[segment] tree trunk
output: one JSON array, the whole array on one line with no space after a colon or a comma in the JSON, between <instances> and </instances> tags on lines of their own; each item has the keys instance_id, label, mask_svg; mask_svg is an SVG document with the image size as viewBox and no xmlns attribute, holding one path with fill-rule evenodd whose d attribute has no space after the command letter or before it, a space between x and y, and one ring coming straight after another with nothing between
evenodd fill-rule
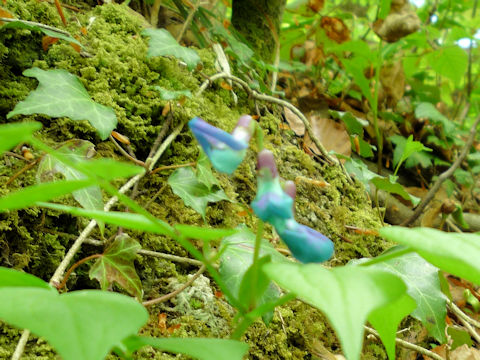
<instances>
[{"instance_id":1,"label":"tree trunk","mask_svg":"<svg viewBox=\"0 0 480 360\"><path fill-rule=\"evenodd\" d=\"M286 0L233 0L232 9L232 24L236 29L248 42L256 53L265 61L270 62L274 59L276 44L278 40L279 32Z\"/></svg>"}]
</instances>

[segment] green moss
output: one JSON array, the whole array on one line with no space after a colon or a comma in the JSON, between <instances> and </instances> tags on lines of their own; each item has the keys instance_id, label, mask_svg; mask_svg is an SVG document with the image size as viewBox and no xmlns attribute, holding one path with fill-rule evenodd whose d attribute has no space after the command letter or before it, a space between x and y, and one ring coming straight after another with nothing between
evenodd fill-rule
<instances>
[{"instance_id":1,"label":"green moss","mask_svg":"<svg viewBox=\"0 0 480 360\"><path fill-rule=\"evenodd\" d=\"M195 94L204 78L178 65L177 60L168 58L146 58L147 42L140 34L145 21L122 5L109 4L73 14L66 10L67 17L76 17L83 27L95 15L95 20L86 35L81 40L91 57L82 57L67 43L60 41L44 52L41 47L41 35L27 31L0 30L0 115L1 119L37 85L35 80L21 75L22 71L33 66L45 69L63 68L78 76L93 99L114 109L119 121L118 131L130 138L132 148L138 158L145 159L166 119L161 113L166 104L153 89L155 85L174 90L188 89ZM264 132L266 146L274 152L280 174L286 179L297 180L296 219L322 232L335 242L336 254L330 265L345 264L349 259L378 254L390 245L377 237L354 234L346 231L345 224L367 229L378 229L380 223L361 185L349 185L337 167L322 166L299 148L293 135L279 129L280 108L267 109L259 120ZM48 280L76 236L89 220L35 207L0 215L0 265L21 269ZM269 328L258 320L244 336L251 346L249 359L303 359L314 350L313 339L319 339L329 348L339 353L339 344L324 318L317 310L296 301L278 309ZM158 327L156 315L167 312L170 325L181 324L174 336L229 336L235 311L223 300L212 297L211 283L207 301L194 293L182 302L180 298L152 307L150 320L141 332L146 335L166 336ZM252 144L244 161L231 177L217 174L222 188L232 201L209 204L205 221L211 226L234 227L243 222L255 229L256 219L239 215L255 197L256 144ZM238 106L234 105L230 92L214 85L199 96L194 96L182 106L173 105L173 126L197 116L230 132L240 115L253 112L253 104L241 90L235 89L239 97ZM136 200L155 216L172 224L179 223L203 225L203 218L171 191L166 182L172 169L145 177L140 183ZM78 122L64 118L54 119L42 115L16 116L12 121L35 120L42 122L44 127L37 136L52 146L69 139L78 138L95 142L99 156L121 158L112 143L100 141L95 131L86 121ZM143 283L146 300L166 294L197 268L152 257L138 256L135 265ZM17 1L7 0L7 8L21 18L62 27L54 5L34 0ZM163 155L158 166L182 164L195 161L198 155L198 145L186 127ZM25 165L23 161L9 157L0 159L0 195L35 183L35 168L24 173L6 187L7 180ZM178 243L166 237L133 231L127 232L146 249L183 256L189 255ZM0 329L0 357L11 357L19 332L3 325ZM83 265L68 282L69 289L98 287L88 276L88 266ZM30 340L25 358L53 358L53 352L45 343ZM199 51L206 75L215 73L213 52L205 49ZM146 348L139 353L138 358L170 359L174 357ZM97 247L84 246L74 261L103 250ZM79 33L79 25L71 20L67 29L73 34ZM329 183L329 187L318 187L314 181L323 179ZM58 201L76 206L73 199L67 196ZM116 227L107 227L106 238L116 233ZM267 227L266 237L272 239L271 228ZM101 238L97 230L90 236ZM155 201L150 200L161 190Z\"/></svg>"}]
</instances>

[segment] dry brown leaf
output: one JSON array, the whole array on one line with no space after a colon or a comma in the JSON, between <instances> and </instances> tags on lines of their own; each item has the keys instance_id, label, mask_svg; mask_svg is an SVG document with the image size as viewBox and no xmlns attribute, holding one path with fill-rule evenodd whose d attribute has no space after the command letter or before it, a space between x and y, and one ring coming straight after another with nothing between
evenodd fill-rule
<instances>
[{"instance_id":1,"label":"dry brown leaf","mask_svg":"<svg viewBox=\"0 0 480 360\"><path fill-rule=\"evenodd\" d=\"M8 11L2 8L0 8L0 17L9 18L14 18L14 16ZM3 25L3 23L4 22L0 21L0 25Z\"/></svg>"},{"instance_id":2,"label":"dry brown leaf","mask_svg":"<svg viewBox=\"0 0 480 360\"><path fill-rule=\"evenodd\" d=\"M396 62L388 65L383 66L380 73L380 81L386 97L387 105L390 108L395 107L398 101L402 99L405 91L405 76L401 60Z\"/></svg>"},{"instance_id":3,"label":"dry brown leaf","mask_svg":"<svg viewBox=\"0 0 480 360\"><path fill-rule=\"evenodd\" d=\"M420 28L421 23L415 11L412 9L408 0L393 0L391 6L390 12L384 20L378 19L373 25L374 32L382 39L388 42L395 42L404 37L416 31Z\"/></svg>"},{"instance_id":4,"label":"dry brown leaf","mask_svg":"<svg viewBox=\"0 0 480 360\"><path fill-rule=\"evenodd\" d=\"M298 116L293 113L289 108L285 107L284 106L284 110L285 118L290 127L295 133L298 136L303 136L305 133L305 127L303 123Z\"/></svg>"},{"instance_id":5,"label":"dry brown leaf","mask_svg":"<svg viewBox=\"0 0 480 360\"><path fill-rule=\"evenodd\" d=\"M309 120L314 134L327 151L332 151L347 156L351 156L351 147L350 138L344 126L328 118L315 115L306 116ZM313 152L318 155L321 154L319 150L313 142L307 132L305 134L304 139L305 145L312 149Z\"/></svg>"},{"instance_id":6,"label":"dry brown leaf","mask_svg":"<svg viewBox=\"0 0 480 360\"><path fill-rule=\"evenodd\" d=\"M338 18L325 16L321 20L321 26L325 31L327 36L338 43L342 43L350 39L350 31L342 20Z\"/></svg>"},{"instance_id":7,"label":"dry brown leaf","mask_svg":"<svg viewBox=\"0 0 480 360\"><path fill-rule=\"evenodd\" d=\"M308 8L309 8L316 13L318 13L324 6L324 0L309 0L308 3Z\"/></svg>"},{"instance_id":8,"label":"dry brown leaf","mask_svg":"<svg viewBox=\"0 0 480 360\"><path fill-rule=\"evenodd\" d=\"M44 51L47 51L50 46L51 45L59 41L59 39L54 37L47 36L43 36L42 39L42 47Z\"/></svg>"},{"instance_id":9,"label":"dry brown leaf","mask_svg":"<svg viewBox=\"0 0 480 360\"><path fill-rule=\"evenodd\" d=\"M480 360L480 351L477 349L471 347L467 347L469 346L465 344L461 346L460 346L450 353L450 360Z\"/></svg>"}]
</instances>

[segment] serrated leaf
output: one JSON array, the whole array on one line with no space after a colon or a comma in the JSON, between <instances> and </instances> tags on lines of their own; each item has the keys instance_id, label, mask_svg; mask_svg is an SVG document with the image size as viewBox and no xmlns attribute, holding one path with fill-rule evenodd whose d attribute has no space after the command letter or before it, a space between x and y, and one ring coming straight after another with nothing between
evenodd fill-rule
<instances>
[{"instance_id":1,"label":"serrated leaf","mask_svg":"<svg viewBox=\"0 0 480 360\"><path fill-rule=\"evenodd\" d=\"M364 330L363 326L371 312L403 297L406 291L406 287L402 280L390 273L373 269L350 266L329 269L317 264L271 263L264 266L264 270L268 276L283 288L294 293L301 299L319 309L326 315L339 337L345 357L350 360L360 359Z\"/></svg>"},{"instance_id":2,"label":"serrated leaf","mask_svg":"<svg viewBox=\"0 0 480 360\"><path fill-rule=\"evenodd\" d=\"M59 354L63 360L103 360L113 347L126 337L137 333L139 329L148 319L148 313L142 305L133 299L116 293L93 290L71 292L60 295L55 291L34 287L5 287L0 289L0 319L11 325L21 328L26 328L36 335L44 338Z\"/></svg>"},{"instance_id":3,"label":"serrated leaf","mask_svg":"<svg viewBox=\"0 0 480 360\"><path fill-rule=\"evenodd\" d=\"M37 122L25 122L21 123L6 124L0 125L0 156L4 152L11 149L18 144L26 141L30 138L33 133L41 128L41 124Z\"/></svg>"},{"instance_id":4,"label":"serrated leaf","mask_svg":"<svg viewBox=\"0 0 480 360\"><path fill-rule=\"evenodd\" d=\"M170 236L171 237L175 237L174 231L171 226L159 219L154 223L149 219L143 215L139 214L122 212L90 210L58 204L48 203L39 203L36 205L69 213L74 215L87 217L102 221L106 223L112 224L135 230L141 230L157 234Z\"/></svg>"},{"instance_id":5,"label":"serrated leaf","mask_svg":"<svg viewBox=\"0 0 480 360\"><path fill-rule=\"evenodd\" d=\"M419 203L420 199L408 193L405 189L401 184L397 183L390 178L385 178L377 177L372 179L371 178L371 182L377 189L386 191L386 192L395 194L399 195L406 200L412 202L415 207Z\"/></svg>"},{"instance_id":6,"label":"serrated leaf","mask_svg":"<svg viewBox=\"0 0 480 360\"><path fill-rule=\"evenodd\" d=\"M181 46L166 29L146 29L142 31L142 35L150 37L147 57L158 56L173 56L185 62L189 70L193 70L200 61L200 58L195 50Z\"/></svg>"},{"instance_id":7,"label":"serrated leaf","mask_svg":"<svg viewBox=\"0 0 480 360\"><path fill-rule=\"evenodd\" d=\"M52 290L56 292L56 290L47 283L40 279L30 274L18 271L10 268L0 267L0 288L5 287L37 287L49 290Z\"/></svg>"},{"instance_id":8,"label":"serrated leaf","mask_svg":"<svg viewBox=\"0 0 480 360\"><path fill-rule=\"evenodd\" d=\"M442 47L426 55L427 62L439 75L447 77L455 83L459 83L466 72L468 64L468 56L465 50L455 45L454 46Z\"/></svg>"},{"instance_id":9,"label":"serrated leaf","mask_svg":"<svg viewBox=\"0 0 480 360\"><path fill-rule=\"evenodd\" d=\"M248 351L248 345L242 342L228 339L198 338L154 338L139 336L132 336L122 341L127 350L127 356L131 356L132 353L145 346L150 346L164 351L188 355L200 360L242 360Z\"/></svg>"},{"instance_id":10,"label":"serrated leaf","mask_svg":"<svg viewBox=\"0 0 480 360\"><path fill-rule=\"evenodd\" d=\"M465 233L447 233L437 230L429 228L416 228L412 229L395 226L394 227L384 228L380 230L381 235L388 239L410 247L426 260L435 266L447 272L472 282L476 284L480 284L480 265L478 261L480 257L480 235Z\"/></svg>"},{"instance_id":11,"label":"serrated leaf","mask_svg":"<svg viewBox=\"0 0 480 360\"><path fill-rule=\"evenodd\" d=\"M206 212L206 207L209 202L217 202L223 200L229 200L222 189L216 190L210 190L196 178L194 171L190 166L185 168L180 168L176 170L169 176L168 183L171 187L173 192L180 197L184 201L185 205L191 207L205 218Z\"/></svg>"},{"instance_id":12,"label":"serrated leaf","mask_svg":"<svg viewBox=\"0 0 480 360\"><path fill-rule=\"evenodd\" d=\"M370 266L376 268L393 273L402 279L407 286L407 292L415 301L417 305L411 315L422 322L429 332L441 343L445 342L446 297L441 290L438 269L426 261L416 253L410 253L379 263Z\"/></svg>"},{"instance_id":13,"label":"serrated leaf","mask_svg":"<svg viewBox=\"0 0 480 360\"><path fill-rule=\"evenodd\" d=\"M7 114L7 119L19 114L28 115L40 113L53 117L68 117L73 120L88 120L91 125L97 130L102 140L106 139L117 124L117 119L114 111L110 108L99 104L93 101L79 79L65 70L59 69L45 71L35 67L23 71L23 75L30 77L35 77L39 82L37 89L31 92L27 98L16 105L14 109Z\"/></svg>"},{"instance_id":14,"label":"serrated leaf","mask_svg":"<svg viewBox=\"0 0 480 360\"><path fill-rule=\"evenodd\" d=\"M114 242L108 247L102 255L91 268L89 272L90 279L94 278L98 280L101 286L102 290L106 290L113 285L114 281L130 294L135 296L138 300L142 299L143 293L141 280L136 272L133 262L137 253L141 248L140 244L126 234L121 234L115 238Z\"/></svg>"},{"instance_id":15,"label":"serrated leaf","mask_svg":"<svg viewBox=\"0 0 480 360\"><path fill-rule=\"evenodd\" d=\"M34 24L30 24L22 21L13 21L4 24L1 28L25 29L32 31L37 31L41 32L50 37L64 40L70 43L74 43L78 45L82 48L84 47L78 40L70 36L38 26Z\"/></svg>"},{"instance_id":16,"label":"serrated leaf","mask_svg":"<svg viewBox=\"0 0 480 360\"><path fill-rule=\"evenodd\" d=\"M196 174L198 181L204 184L209 190L215 185L220 186L220 184L218 180L213 173L211 167L211 163L210 161L202 149L200 147L199 156L197 160Z\"/></svg>"},{"instance_id":17,"label":"serrated leaf","mask_svg":"<svg viewBox=\"0 0 480 360\"><path fill-rule=\"evenodd\" d=\"M88 178L83 173L61 162L51 154L46 154L40 163L36 174L37 182L54 181L54 177L55 173L60 173L64 176L66 180L82 180ZM90 157L94 154L94 145L88 141L75 139L66 142L55 151L57 153L75 164ZM103 202L100 187L95 185L79 190L73 191L72 195L79 204L86 209L95 210L103 210Z\"/></svg>"},{"instance_id":18,"label":"serrated leaf","mask_svg":"<svg viewBox=\"0 0 480 360\"><path fill-rule=\"evenodd\" d=\"M87 187L92 186L95 180L89 179L84 180L64 181L59 181L35 185L14 192L0 198L0 212L8 210L12 210L21 209L29 206L34 205L38 202L51 200L62 195L69 194L76 190Z\"/></svg>"},{"instance_id":19,"label":"serrated leaf","mask_svg":"<svg viewBox=\"0 0 480 360\"><path fill-rule=\"evenodd\" d=\"M368 320L377 331L384 345L390 360L395 360L395 345L396 333L399 325L403 318L405 317L413 311L417 305L416 302L408 295L406 294L399 299L373 311L369 316Z\"/></svg>"},{"instance_id":20,"label":"serrated leaf","mask_svg":"<svg viewBox=\"0 0 480 360\"><path fill-rule=\"evenodd\" d=\"M168 90L163 88L159 86L154 86L153 88L158 91L162 100L167 100L167 101L171 100L175 100L184 97L192 98L192 94L190 90Z\"/></svg>"},{"instance_id":21,"label":"serrated leaf","mask_svg":"<svg viewBox=\"0 0 480 360\"><path fill-rule=\"evenodd\" d=\"M221 251L219 272L220 276L231 293L238 299L241 297L240 291L243 278L245 274L252 264L256 235L247 228L243 227L238 229L238 233L224 238L221 243L220 253ZM259 256L270 256L273 262L279 262L288 261L285 257L276 251L274 247L266 240L262 239ZM257 306L277 299L282 295L278 288L271 282L267 289L259 299ZM267 320L269 315L266 315ZM248 304L243 305L248 306Z\"/></svg>"}]
</instances>

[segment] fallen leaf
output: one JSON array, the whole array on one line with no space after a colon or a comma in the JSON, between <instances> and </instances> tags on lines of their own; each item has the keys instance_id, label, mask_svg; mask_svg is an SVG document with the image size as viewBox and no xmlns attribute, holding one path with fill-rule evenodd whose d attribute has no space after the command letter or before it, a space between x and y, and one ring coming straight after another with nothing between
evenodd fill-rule
<instances>
[{"instance_id":1,"label":"fallen leaf","mask_svg":"<svg viewBox=\"0 0 480 360\"><path fill-rule=\"evenodd\" d=\"M289 108L285 107L284 108L284 112L285 118L291 129L292 130L294 131L297 136L303 136L305 133L305 127L303 123L297 115L292 112Z\"/></svg>"},{"instance_id":2,"label":"fallen leaf","mask_svg":"<svg viewBox=\"0 0 480 360\"><path fill-rule=\"evenodd\" d=\"M396 62L391 64L385 65L381 68L380 76L380 80L381 84L386 96L387 106L392 109L403 97L405 90L405 76L401 60Z\"/></svg>"},{"instance_id":3,"label":"fallen leaf","mask_svg":"<svg viewBox=\"0 0 480 360\"><path fill-rule=\"evenodd\" d=\"M51 45L57 42L58 42L59 39L54 37L48 36L43 36L42 39L42 47L44 51L47 51L50 46Z\"/></svg>"},{"instance_id":4,"label":"fallen leaf","mask_svg":"<svg viewBox=\"0 0 480 360\"><path fill-rule=\"evenodd\" d=\"M113 131L112 130L111 135L120 142L124 144L129 145L130 143L130 141L128 137L119 133L115 131Z\"/></svg>"},{"instance_id":5,"label":"fallen leaf","mask_svg":"<svg viewBox=\"0 0 480 360\"><path fill-rule=\"evenodd\" d=\"M321 26L325 31L327 36L331 39L338 43L342 43L350 39L350 31L342 20L338 18L325 16L321 20Z\"/></svg>"},{"instance_id":6,"label":"fallen leaf","mask_svg":"<svg viewBox=\"0 0 480 360\"><path fill-rule=\"evenodd\" d=\"M416 13L412 8L408 0L393 0L391 6L390 12L384 20L380 19L376 20L373 26L374 32L382 39L388 42L395 42L404 37L412 33L417 31L420 27L421 22Z\"/></svg>"},{"instance_id":7,"label":"fallen leaf","mask_svg":"<svg viewBox=\"0 0 480 360\"><path fill-rule=\"evenodd\" d=\"M465 344L456 349L450 353L450 360L480 360L480 352L479 350L472 347L469 347Z\"/></svg>"},{"instance_id":8,"label":"fallen leaf","mask_svg":"<svg viewBox=\"0 0 480 360\"><path fill-rule=\"evenodd\" d=\"M322 117L316 115L306 116L309 120L314 134L327 151L333 151L348 157L351 155L351 147L350 138L344 126L328 118ZM321 154L319 150L311 139L308 133L305 133L304 140L306 145L317 155Z\"/></svg>"}]
</instances>

